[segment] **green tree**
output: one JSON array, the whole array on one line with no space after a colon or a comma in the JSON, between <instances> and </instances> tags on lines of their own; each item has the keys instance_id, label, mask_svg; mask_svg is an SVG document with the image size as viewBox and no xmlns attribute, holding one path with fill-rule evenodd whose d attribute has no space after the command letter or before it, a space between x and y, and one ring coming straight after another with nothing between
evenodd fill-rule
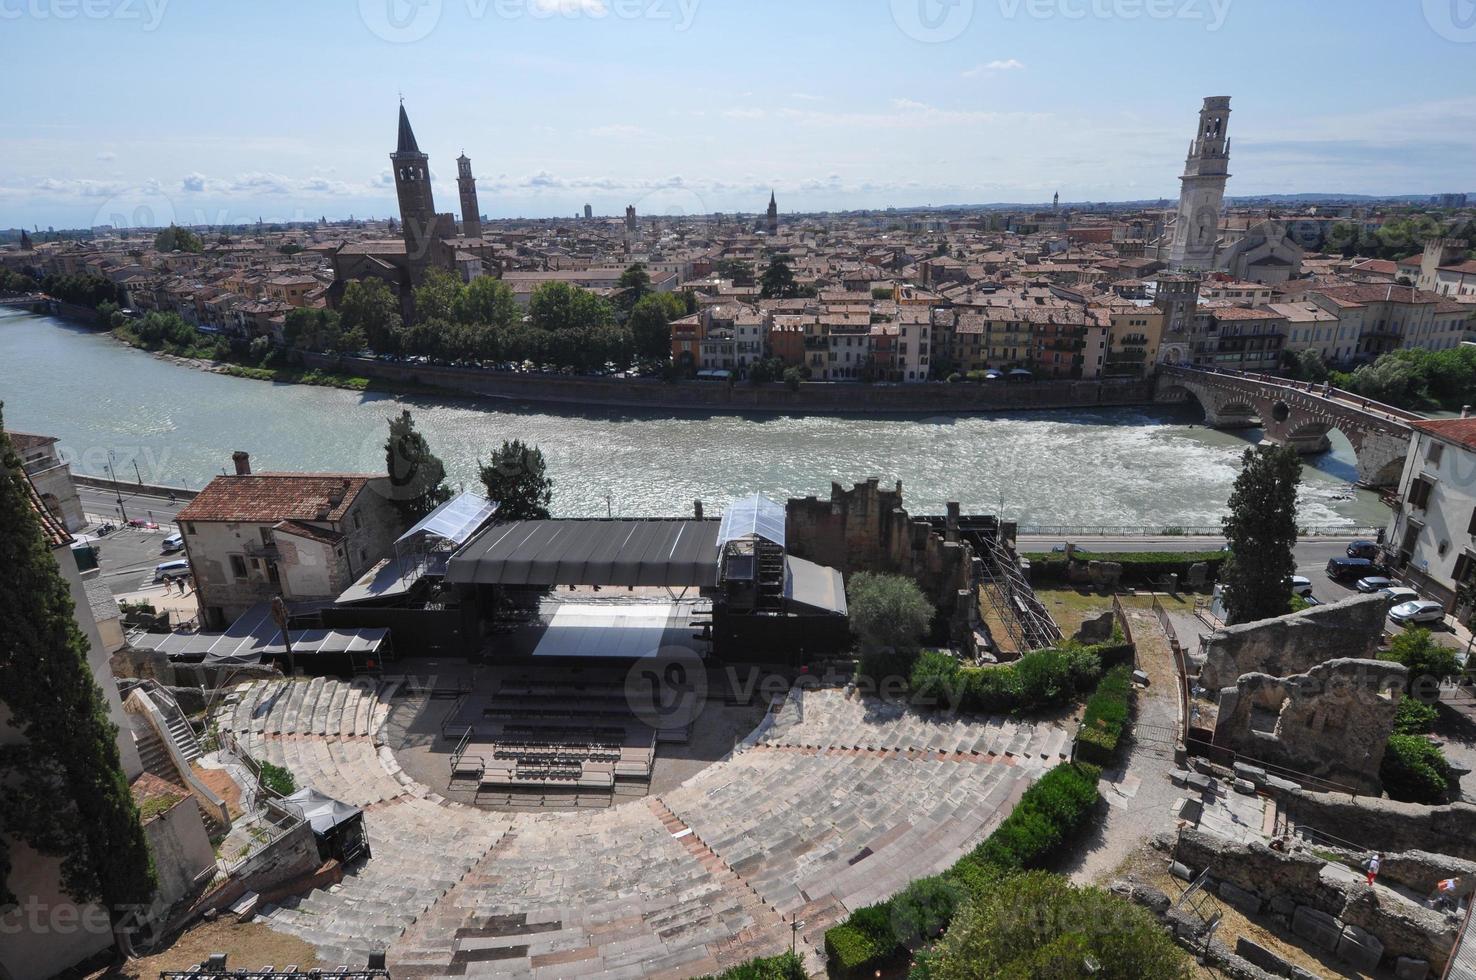
<instances>
[{"instance_id":1,"label":"green tree","mask_svg":"<svg viewBox=\"0 0 1476 980\"><path fill-rule=\"evenodd\" d=\"M801 383L805 378L804 372L802 368L798 366L792 366L785 368L783 374L783 382L793 391L798 391Z\"/></svg>"},{"instance_id":2,"label":"green tree","mask_svg":"<svg viewBox=\"0 0 1476 980\"><path fill-rule=\"evenodd\" d=\"M72 593L54 558L33 504L36 498L0 417L0 568L5 569L7 597L0 610L0 696L10 712L9 726L25 739L0 748L0 779L6 787L0 813L0 909L17 901L9 880L11 865L7 838L21 841L42 854L61 858L61 886L78 903L98 901L118 916L121 906L150 902L157 886L154 867L122 767L114 727L88 661L90 643L75 620Z\"/></svg>"},{"instance_id":3,"label":"green tree","mask_svg":"<svg viewBox=\"0 0 1476 980\"><path fill-rule=\"evenodd\" d=\"M485 488L488 499L499 504L498 517L504 521L549 519L552 493L552 480L547 476L545 459L539 447L526 445L520 440L504 441L501 447L493 452L490 461L480 466L480 478Z\"/></svg>"},{"instance_id":4,"label":"green tree","mask_svg":"<svg viewBox=\"0 0 1476 980\"><path fill-rule=\"evenodd\" d=\"M859 572L847 577L846 590L852 631L864 649L887 649L916 651L930 628L934 610L913 579L906 576L866 572Z\"/></svg>"},{"instance_id":5,"label":"green tree","mask_svg":"<svg viewBox=\"0 0 1476 980\"><path fill-rule=\"evenodd\" d=\"M1294 450L1287 447L1259 447L1245 452L1242 471L1236 479L1228 505L1230 513L1221 522L1232 554L1220 576L1224 585L1224 599L1232 623L1245 623L1287 614L1291 595L1288 583L1296 568L1293 552L1297 539L1296 498L1302 465Z\"/></svg>"},{"instance_id":6,"label":"green tree","mask_svg":"<svg viewBox=\"0 0 1476 980\"><path fill-rule=\"evenodd\" d=\"M455 312L456 319L464 323L484 324L497 329L504 329L521 320L521 314L511 289L504 281L490 276L479 276L471 281L461 294L459 306Z\"/></svg>"},{"instance_id":7,"label":"green tree","mask_svg":"<svg viewBox=\"0 0 1476 980\"><path fill-rule=\"evenodd\" d=\"M399 334L402 324L399 302L384 281L376 278L348 282L338 306L343 329L361 331L369 347L379 353L397 353L399 349Z\"/></svg>"},{"instance_id":8,"label":"green tree","mask_svg":"<svg viewBox=\"0 0 1476 980\"><path fill-rule=\"evenodd\" d=\"M667 360L671 355L671 322L686 315L685 304L673 293L649 293L639 300L632 309L627 322L635 355L640 358L651 360Z\"/></svg>"},{"instance_id":9,"label":"green tree","mask_svg":"<svg viewBox=\"0 0 1476 980\"><path fill-rule=\"evenodd\" d=\"M529 302L529 320L534 327L550 332L567 331L614 323L614 310L607 301L587 290L559 281L544 283L534 291Z\"/></svg>"},{"instance_id":10,"label":"green tree","mask_svg":"<svg viewBox=\"0 0 1476 980\"><path fill-rule=\"evenodd\" d=\"M1402 664L1408 671L1407 694L1425 705L1433 705L1438 701L1440 684L1447 679L1460 676L1462 668L1455 651L1436 642L1428 629L1410 629L1391 640L1389 649L1379 655L1379 659Z\"/></svg>"},{"instance_id":11,"label":"green tree","mask_svg":"<svg viewBox=\"0 0 1476 980\"><path fill-rule=\"evenodd\" d=\"M162 229L156 234L154 242L155 247L158 251L167 252L178 251L192 253L200 253L203 249L203 244L199 236L189 229L171 224L168 228Z\"/></svg>"},{"instance_id":12,"label":"green tree","mask_svg":"<svg viewBox=\"0 0 1476 980\"><path fill-rule=\"evenodd\" d=\"M414 312L416 320L430 319L447 320L452 319L463 301L464 285L458 278L446 272L433 270L426 277L423 283L414 289Z\"/></svg>"},{"instance_id":13,"label":"green tree","mask_svg":"<svg viewBox=\"0 0 1476 980\"><path fill-rule=\"evenodd\" d=\"M1283 351L1282 358L1284 373L1294 379L1320 384L1328 380L1330 376L1330 371L1317 350L1309 348L1299 351Z\"/></svg>"},{"instance_id":14,"label":"green tree","mask_svg":"<svg viewBox=\"0 0 1476 980\"><path fill-rule=\"evenodd\" d=\"M651 280L644 263L636 262L624 270L617 284L617 308L627 316L641 300L651 292Z\"/></svg>"},{"instance_id":15,"label":"green tree","mask_svg":"<svg viewBox=\"0 0 1476 980\"><path fill-rule=\"evenodd\" d=\"M760 293L762 298L789 298L797 295L799 291L788 255L774 255L762 276L760 282Z\"/></svg>"},{"instance_id":16,"label":"green tree","mask_svg":"<svg viewBox=\"0 0 1476 980\"><path fill-rule=\"evenodd\" d=\"M389 434L385 446L387 472L390 479L392 500L405 518L408 526L452 498L452 490L446 482L444 464L431 450L425 437L416 430L410 411L404 409L398 418L389 418Z\"/></svg>"},{"instance_id":17,"label":"green tree","mask_svg":"<svg viewBox=\"0 0 1476 980\"><path fill-rule=\"evenodd\" d=\"M1091 976L1095 980L1186 980L1190 975L1189 960L1149 912L1099 888L1078 888L1062 876L1036 871L1006 876L989 883L955 916L944 937L926 958L925 975L930 980L1074 980Z\"/></svg>"}]
</instances>

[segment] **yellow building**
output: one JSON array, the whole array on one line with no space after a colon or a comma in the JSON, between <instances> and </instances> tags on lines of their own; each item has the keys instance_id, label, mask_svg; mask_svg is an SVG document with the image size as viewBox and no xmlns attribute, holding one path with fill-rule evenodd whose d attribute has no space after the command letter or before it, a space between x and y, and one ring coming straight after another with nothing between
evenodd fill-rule
<instances>
[{"instance_id":1,"label":"yellow building","mask_svg":"<svg viewBox=\"0 0 1476 980\"><path fill-rule=\"evenodd\" d=\"M1100 319L1105 317L1108 328L1108 342L1101 377L1144 378L1151 372L1157 362L1164 329L1164 312L1151 305L1141 305L1128 301L1114 303L1097 305L1091 308Z\"/></svg>"}]
</instances>

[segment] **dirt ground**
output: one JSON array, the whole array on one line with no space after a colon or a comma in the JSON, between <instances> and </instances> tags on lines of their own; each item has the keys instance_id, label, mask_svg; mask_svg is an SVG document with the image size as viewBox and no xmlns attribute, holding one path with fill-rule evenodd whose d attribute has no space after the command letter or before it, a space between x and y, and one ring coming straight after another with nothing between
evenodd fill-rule
<instances>
[{"instance_id":1,"label":"dirt ground","mask_svg":"<svg viewBox=\"0 0 1476 980\"><path fill-rule=\"evenodd\" d=\"M1264 915L1253 921L1228 904L1219 903L1224 915L1215 936L1233 950L1238 938L1244 937L1270 950L1294 965L1302 967L1320 976L1343 977L1355 980L1372 980L1379 975L1360 973L1344 961L1297 946L1295 937ZM1175 901L1182 894L1187 884L1169 875L1167 855L1157 852L1145 842L1120 865L1113 877L1126 878L1158 888ZM1196 964L1191 975L1197 978L1223 976L1222 972Z\"/></svg>"},{"instance_id":2,"label":"dirt ground","mask_svg":"<svg viewBox=\"0 0 1476 980\"><path fill-rule=\"evenodd\" d=\"M254 969L269 965L282 969L293 965L306 970L318 965L313 947L298 938L276 933L259 923L240 924L230 917L212 922L203 923L179 937L173 946L154 955L138 958L90 975L88 980L157 980L161 971L185 970L204 961L213 953L226 953L228 968Z\"/></svg>"}]
</instances>

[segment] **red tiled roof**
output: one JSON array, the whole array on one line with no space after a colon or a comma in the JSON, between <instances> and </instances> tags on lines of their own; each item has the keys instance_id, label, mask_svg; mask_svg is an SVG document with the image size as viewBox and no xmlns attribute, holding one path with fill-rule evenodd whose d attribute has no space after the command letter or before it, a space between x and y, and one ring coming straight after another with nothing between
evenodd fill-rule
<instances>
[{"instance_id":1,"label":"red tiled roof","mask_svg":"<svg viewBox=\"0 0 1476 980\"><path fill-rule=\"evenodd\" d=\"M338 521L369 481L382 478L376 475L262 473L243 476L231 475L216 477L177 516L177 521L272 523L291 520L314 521Z\"/></svg>"},{"instance_id":2,"label":"red tiled roof","mask_svg":"<svg viewBox=\"0 0 1476 980\"><path fill-rule=\"evenodd\" d=\"M1462 446L1468 449L1476 450L1476 418L1430 420L1411 423L1412 427L1426 433Z\"/></svg>"},{"instance_id":3,"label":"red tiled roof","mask_svg":"<svg viewBox=\"0 0 1476 980\"><path fill-rule=\"evenodd\" d=\"M15 471L24 480L27 496L49 546L54 549L71 544L74 540L61 521L50 512L29 476L22 471Z\"/></svg>"}]
</instances>

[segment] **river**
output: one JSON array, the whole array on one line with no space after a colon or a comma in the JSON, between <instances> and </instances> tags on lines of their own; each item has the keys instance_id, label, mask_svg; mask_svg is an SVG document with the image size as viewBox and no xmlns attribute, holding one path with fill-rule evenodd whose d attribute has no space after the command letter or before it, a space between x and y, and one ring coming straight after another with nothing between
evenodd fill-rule
<instances>
[{"instance_id":1,"label":"river","mask_svg":"<svg viewBox=\"0 0 1476 980\"><path fill-rule=\"evenodd\" d=\"M254 471L382 471L386 418L408 407L457 486L476 486L477 462L505 439L518 438L541 446L555 482L554 513L565 516L652 516L686 514L699 498L711 513L735 495L758 491L776 498L828 494L832 479L848 484L872 476L904 482L907 506L915 513L941 513L946 500L958 500L966 513L999 513L1022 524L1162 527L1214 524L1221 516L1244 449L1261 438L1257 430L1229 433L1205 429L1190 410L1157 408L1035 412L920 418L740 416L618 410L571 411L453 398L411 398L237 379L173 364L66 321L0 308L0 393L8 429L56 436L75 472L103 476L111 453L120 477L148 482L197 488L229 466L232 450L248 450ZM1351 446L1334 432L1334 451L1307 460L1299 508L1303 524L1383 525L1388 513L1374 494L1348 490L1356 474Z\"/></svg>"}]
</instances>

